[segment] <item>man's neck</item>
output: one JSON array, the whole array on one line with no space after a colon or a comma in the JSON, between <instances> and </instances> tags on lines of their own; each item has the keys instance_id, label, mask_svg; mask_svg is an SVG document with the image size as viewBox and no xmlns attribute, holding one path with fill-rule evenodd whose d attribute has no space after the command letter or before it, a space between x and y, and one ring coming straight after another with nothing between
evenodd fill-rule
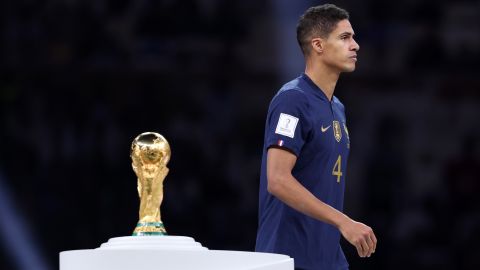
<instances>
[{"instance_id":1,"label":"man's neck","mask_svg":"<svg viewBox=\"0 0 480 270\"><path fill-rule=\"evenodd\" d=\"M332 71L332 70L324 66L316 66L307 64L305 71L305 73L324 93L331 102L334 93L335 87L339 77L340 73Z\"/></svg>"}]
</instances>

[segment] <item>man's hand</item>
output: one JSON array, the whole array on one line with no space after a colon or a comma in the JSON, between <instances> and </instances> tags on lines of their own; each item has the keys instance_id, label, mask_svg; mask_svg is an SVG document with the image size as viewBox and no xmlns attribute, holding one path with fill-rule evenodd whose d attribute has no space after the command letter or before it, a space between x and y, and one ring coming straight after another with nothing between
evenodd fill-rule
<instances>
[{"instance_id":1,"label":"man's hand","mask_svg":"<svg viewBox=\"0 0 480 270\"><path fill-rule=\"evenodd\" d=\"M370 257L373 252L374 254L377 244L377 240L374 234L372 229L368 226L362 223L354 221L355 220L348 219L339 226L339 229L344 238L353 245L355 246L360 257Z\"/></svg>"}]
</instances>

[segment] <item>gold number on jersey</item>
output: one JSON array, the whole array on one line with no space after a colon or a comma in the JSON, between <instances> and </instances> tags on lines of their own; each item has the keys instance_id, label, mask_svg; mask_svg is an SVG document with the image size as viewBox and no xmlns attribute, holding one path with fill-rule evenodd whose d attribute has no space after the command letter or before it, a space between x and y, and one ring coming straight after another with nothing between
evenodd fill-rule
<instances>
[{"instance_id":1,"label":"gold number on jersey","mask_svg":"<svg viewBox=\"0 0 480 270\"><path fill-rule=\"evenodd\" d=\"M332 176L333 175L337 177L337 183L339 183L342 175L343 175L342 171L341 170L341 155L339 155L335 164L334 165L332 172Z\"/></svg>"}]
</instances>

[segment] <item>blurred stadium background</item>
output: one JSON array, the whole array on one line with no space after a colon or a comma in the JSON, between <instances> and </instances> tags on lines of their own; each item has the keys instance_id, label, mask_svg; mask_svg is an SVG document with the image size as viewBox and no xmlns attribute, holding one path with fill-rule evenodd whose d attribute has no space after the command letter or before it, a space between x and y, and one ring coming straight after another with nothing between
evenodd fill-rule
<instances>
[{"instance_id":1,"label":"blurred stadium background","mask_svg":"<svg viewBox=\"0 0 480 270\"><path fill-rule=\"evenodd\" d=\"M303 71L303 60L295 39L295 27L298 18L307 7L320 4L325 1L254 0L83 0L5 0L0 3L0 126L0 269L58 269L58 252L63 250L95 248L112 237L130 235L137 221L138 205L135 176L130 166L129 147L134 137L143 131L157 131L168 139L172 148L170 172L166 179L162 218L170 234L191 236L210 249L253 250L256 232L258 182L265 117L269 101L280 86ZM358 259L352 246L343 243L352 269L480 269L480 136L480 1L391 1L368 0L364 1L331 1L349 11L360 48L356 72L342 75L335 93L345 103L352 145L348 171L345 213L372 226L379 240L377 253L370 259Z\"/></svg>"}]
</instances>

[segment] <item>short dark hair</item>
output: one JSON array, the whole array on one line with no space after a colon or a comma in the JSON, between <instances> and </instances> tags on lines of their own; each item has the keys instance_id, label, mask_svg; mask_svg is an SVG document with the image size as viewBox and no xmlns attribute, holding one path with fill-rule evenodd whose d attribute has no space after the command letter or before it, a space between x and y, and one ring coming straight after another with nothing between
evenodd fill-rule
<instances>
[{"instance_id":1,"label":"short dark hair","mask_svg":"<svg viewBox=\"0 0 480 270\"><path fill-rule=\"evenodd\" d=\"M314 36L325 38L334 30L338 22L345 19L349 20L349 14L347 11L332 4L324 4L319 6L311 7L306 10L304 14L301 16L297 25L297 40L301 48L304 55L308 55L310 48L309 43Z\"/></svg>"}]
</instances>

